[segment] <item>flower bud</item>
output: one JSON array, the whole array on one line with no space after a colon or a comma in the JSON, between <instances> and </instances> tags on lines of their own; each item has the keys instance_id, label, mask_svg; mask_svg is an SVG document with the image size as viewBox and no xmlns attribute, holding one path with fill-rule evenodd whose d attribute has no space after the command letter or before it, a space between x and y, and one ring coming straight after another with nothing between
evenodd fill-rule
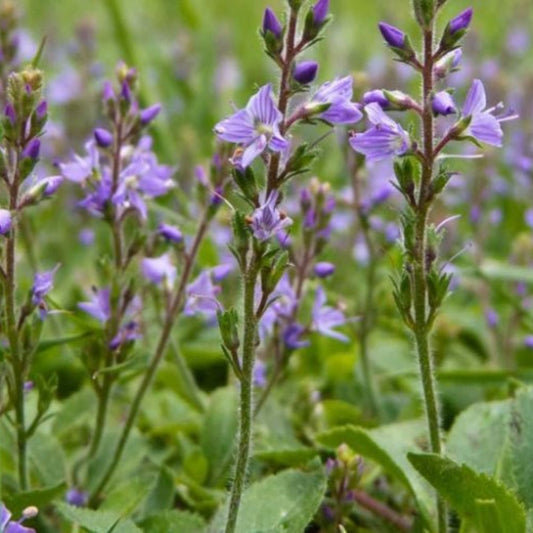
<instances>
[{"instance_id":1,"label":"flower bud","mask_svg":"<svg viewBox=\"0 0 533 533\"><path fill-rule=\"evenodd\" d=\"M270 8L266 8L264 12L262 29L265 36L267 32L271 32L277 39L281 38L283 30L282 26L275 14Z\"/></svg>"},{"instance_id":2,"label":"flower bud","mask_svg":"<svg viewBox=\"0 0 533 533\"><path fill-rule=\"evenodd\" d=\"M419 107L417 103L413 98L406 94L400 91L396 90L393 91L383 90L383 94L387 99L389 103L389 109L394 110L399 110L418 109Z\"/></svg>"},{"instance_id":3,"label":"flower bud","mask_svg":"<svg viewBox=\"0 0 533 533\"><path fill-rule=\"evenodd\" d=\"M403 49L405 45L406 41L406 34L397 28L384 22L380 22L378 26L381 33L387 44L392 47L395 48Z\"/></svg>"},{"instance_id":4,"label":"flower bud","mask_svg":"<svg viewBox=\"0 0 533 533\"><path fill-rule=\"evenodd\" d=\"M313 21L316 26L321 26L325 21L328 14L329 8L329 0L318 0L313 7Z\"/></svg>"},{"instance_id":5,"label":"flower bud","mask_svg":"<svg viewBox=\"0 0 533 533\"><path fill-rule=\"evenodd\" d=\"M181 243L183 240L183 236L181 231L177 227L170 225L161 223L158 228L157 233L161 236L168 241L175 243Z\"/></svg>"},{"instance_id":6,"label":"flower bud","mask_svg":"<svg viewBox=\"0 0 533 533\"><path fill-rule=\"evenodd\" d=\"M161 104L155 104L141 111L139 115L140 121L142 125L148 125L151 121L155 119L159 113L161 109Z\"/></svg>"},{"instance_id":7,"label":"flower bud","mask_svg":"<svg viewBox=\"0 0 533 533\"><path fill-rule=\"evenodd\" d=\"M438 79L442 79L452 72L456 71L462 56L462 48L458 48L453 50L445 55L435 63L434 70L435 75Z\"/></svg>"},{"instance_id":8,"label":"flower bud","mask_svg":"<svg viewBox=\"0 0 533 533\"><path fill-rule=\"evenodd\" d=\"M314 267L314 271L317 276L321 278L325 278L328 277L334 273L336 268L334 264L327 262L317 262Z\"/></svg>"},{"instance_id":9,"label":"flower bud","mask_svg":"<svg viewBox=\"0 0 533 533\"><path fill-rule=\"evenodd\" d=\"M468 29L472 19L473 13L472 8L468 8L462 12L457 16L449 22L449 30L451 35L453 35L460 31Z\"/></svg>"},{"instance_id":10,"label":"flower bud","mask_svg":"<svg viewBox=\"0 0 533 533\"><path fill-rule=\"evenodd\" d=\"M42 100L37 106L35 110L35 114L38 121L41 121L46 118L48 110L48 106L46 100Z\"/></svg>"},{"instance_id":11,"label":"flower bud","mask_svg":"<svg viewBox=\"0 0 533 533\"><path fill-rule=\"evenodd\" d=\"M450 94L446 91L442 91L433 95L432 100L432 108L435 115L441 115L446 116L457 112L454 102Z\"/></svg>"},{"instance_id":12,"label":"flower bud","mask_svg":"<svg viewBox=\"0 0 533 533\"><path fill-rule=\"evenodd\" d=\"M102 148L106 148L112 145L114 139L112 133L105 129L101 128L96 128L93 133L96 142L98 146Z\"/></svg>"},{"instance_id":13,"label":"flower bud","mask_svg":"<svg viewBox=\"0 0 533 533\"><path fill-rule=\"evenodd\" d=\"M35 159L34 160L38 159L40 151L40 146L41 144L39 138L33 138L26 146L22 152L22 156L25 158Z\"/></svg>"},{"instance_id":14,"label":"flower bud","mask_svg":"<svg viewBox=\"0 0 533 533\"><path fill-rule=\"evenodd\" d=\"M376 103L383 109L387 109L390 107L390 103L388 99L385 95L383 90L376 89L365 93L364 92L363 99L364 106L372 103Z\"/></svg>"},{"instance_id":15,"label":"flower bud","mask_svg":"<svg viewBox=\"0 0 533 533\"><path fill-rule=\"evenodd\" d=\"M12 219L10 211L5 209L0 209L0 235L5 235L11 230L12 224Z\"/></svg>"},{"instance_id":16,"label":"flower bud","mask_svg":"<svg viewBox=\"0 0 533 533\"><path fill-rule=\"evenodd\" d=\"M293 75L294 80L303 85L311 84L315 79L317 74L318 68L318 64L314 61L304 61L295 65L292 75Z\"/></svg>"}]
</instances>

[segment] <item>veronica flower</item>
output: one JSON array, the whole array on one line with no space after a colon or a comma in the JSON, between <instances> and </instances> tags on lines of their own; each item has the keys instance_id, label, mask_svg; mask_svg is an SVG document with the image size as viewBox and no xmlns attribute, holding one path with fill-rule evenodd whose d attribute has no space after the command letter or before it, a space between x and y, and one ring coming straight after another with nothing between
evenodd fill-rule
<instances>
[{"instance_id":1,"label":"veronica flower","mask_svg":"<svg viewBox=\"0 0 533 533\"><path fill-rule=\"evenodd\" d=\"M183 235L181 231L177 227L163 223L161 223L158 228L157 233L165 239L170 242L177 243L181 243L183 240Z\"/></svg>"},{"instance_id":2,"label":"veronica flower","mask_svg":"<svg viewBox=\"0 0 533 533\"><path fill-rule=\"evenodd\" d=\"M374 125L363 133L354 135L350 139L350 144L354 150L365 155L368 162L377 161L392 158L406 154L411 146L411 141L407 132L397 123L388 116L377 103L372 103L364 107L369 120Z\"/></svg>"},{"instance_id":3,"label":"veronica flower","mask_svg":"<svg viewBox=\"0 0 533 533\"><path fill-rule=\"evenodd\" d=\"M327 109L319 113L318 117L332 124L351 124L357 122L363 117L358 104L351 101L353 94L353 81L351 76L347 76L343 78L338 78L330 82L326 82L319 88L304 109L311 113L325 104L328 105Z\"/></svg>"},{"instance_id":4,"label":"veronica flower","mask_svg":"<svg viewBox=\"0 0 533 533\"><path fill-rule=\"evenodd\" d=\"M53 286L54 276L59 266L58 264L54 269L40 273L36 273L34 277L34 282L32 287L31 294L32 304L36 306L44 306L44 297L52 290Z\"/></svg>"},{"instance_id":5,"label":"veronica flower","mask_svg":"<svg viewBox=\"0 0 533 533\"><path fill-rule=\"evenodd\" d=\"M437 115L447 116L447 115L456 113L456 109L455 104L451 95L446 91L440 91L433 96L432 101L432 106L433 112Z\"/></svg>"},{"instance_id":6,"label":"veronica flower","mask_svg":"<svg viewBox=\"0 0 533 533\"><path fill-rule=\"evenodd\" d=\"M108 288L104 288L94 292L90 302L82 302L78 304L78 307L86 312L102 323L107 322L111 315L110 296L110 292Z\"/></svg>"},{"instance_id":7,"label":"veronica flower","mask_svg":"<svg viewBox=\"0 0 533 533\"><path fill-rule=\"evenodd\" d=\"M93 175L94 171L100 169L98 149L94 140L90 140L85 145L85 149L88 154L84 157L75 154L72 162L58 164L62 174L66 179L78 183L82 183L89 177Z\"/></svg>"},{"instance_id":8,"label":"veronica flower","mask_svg":"<svg viewBox=\"0 0 533 533\"><path fill-rule=\"evenodd\" d=\"M278 191L272 191L269 195L264 204L255 210L251 217L251 225L254 237L260 241L264 241L269 239L283 229L292 224L292 220L286 216L282 215L276 206L279 194Z\"/></svg>"},{"instance_id":9,"label":"veronica flower","mask_svg":"<svg viewBox=\"0 0 533 533\"><path fill-rule=\"evenodd\" d=\"M171 262L169 254L165 253L159 257L153 258L144 258L141 263L141 268L143 276L150 282L155 284L159 284L163 283L166 288L170 289L174 284L176 277L176 268Z\"/></svg>"},{"instance_id":10,"label":"veronica flower","mask_svg":"<svg viewBox=\"0 0 533 533\"><path fill-rule=\"evenodd\" d=\"M306 333L306 328L300 324L296 323L292 323L286 328L283 333L283 340L286 347L293 350L309 346L310 342L306 340L302 340L302 336Z\"/></svg>"},{"instance_id":11,"label":"veronica flower","mask_svg":"<svg viewBox=\"0 0 533 533\"><path fill-rule=\"evenodd\" d=\"M12 225L12 219L10 211L5 209L0 209L0 235L4 235L8 233L11 229Z\"/></svg>"},{"instance_id":12,"label":"veronica flower","mask_svg":"<svg viewBox=\"0 0 533 533\"><path fill-rule=\"evenodd\" d=\"M109 343L109 348L112 350L117 350L119 347L128 342L132 342L142 337L140 336L139 325L136 321L129 321L119 329L118 333L115 336Z\"/></svg>"},{"instance_id":13,"label":"veronica flower","mask_svg":"<svg viewBox=\"0 0 533 533\"><path fill-rule=\"evenodd\" d=\"M220 287L214 285L211 274L204 270L192 283L188 285L186 291L187 297L184 309L184 314L189 316L197 313L201 313L210 317L214 316L220 305L217 300L217 296L220 291Z\"/></svg>"},{"instance_id":14,"label":"veronica flower","mask_svg":"<svg viewBox=\"0 0 533 533\"><path fill-rule=\"evenodd\" d=\"M502 146L503 132L500 125L501 122L512 120L517 118L516 114L512 114L503 115L498 117L493 115L493 111L504 107L501 103L494 107L487 109L486 94L483 84L479 79L475 79L469 91L464 104L462 113L464 117L471 117L470 123L462 135L471 136L481 142L499 147Z\"/></svg>"},{"instance_id":15,"label":"veronica flower","mask_svg":"<svg viewBox=\"0 0 533 533\"><path fill-rule=\"evenodd\" d=\"M316 292L315 300L312 311L312 329L323 335L337 339L344 342L349 341L348 337L334 330L334 328L344 325L347 321L342 311L333 307L326 305L326 295L322 287L319 286Z\"/></svg>"},{"instance_id":16,"label":"veronica flower","mask_svg":"<svg viewBox=\"0 0 533 533\"><path fill-rule=\"evenodd\" d=\"M265 363L257 359L253 368L253 385L259 388L263 388L267 385L266 367Z\"/></svg>"},{"instance_id":17,"label":"veronica flower","mask_svg":"<svg viewBox=\"0 0 533 533\"><path fill-rule=\"evenodd\" d=\"M268 148L275 152L282 152L288 145L288 141L282 137L279 128L284 117L274 104L271 84L267 84L260 89L249 101L246 108L239 110L234 114L218 123L213 130L222 139L228 142L240 144L245 148L240 161L240 165L245 168L251 164L253 160Z\"/></svg>"},{"instance_id":18,"label":"veronica flower","mask_svg":"<svg viewBox=\"0 0 533 533\"><path fill-rule=\"evenodd\" d=\"M22 525L22 521L35 517L38 513L38 509L33 506L28 507L23 510L21 518L17 521L11 520L12 514L2 502L0 502L0 533L36 533L33 528L28 528Z\"/></svg>"}]
</instances>

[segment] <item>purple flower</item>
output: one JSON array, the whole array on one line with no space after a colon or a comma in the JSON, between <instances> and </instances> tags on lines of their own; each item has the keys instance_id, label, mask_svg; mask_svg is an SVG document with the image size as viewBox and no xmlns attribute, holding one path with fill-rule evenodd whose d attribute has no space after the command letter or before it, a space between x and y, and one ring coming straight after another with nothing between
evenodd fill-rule
<instances>
[{"instance_id":1,"label":"purple flower","mask_svg":"<svg viewBox=\"0 0 533 533\"><path fill-rule=\"evenodd\" d=\"M76 155L74 157L74 161L67 163L63 163L59 165L60 170L62 174L67 180L79 183L84 182L88 177L92 176L93 172L99 170L99 154L94 139L85 144L85 149L87 153L87 157L83 157Z\"/></svg>"},{"instance_id":2,"label":"purple flower","mask_svg":"<svg viewBox=\"0 0 533 533\"><path fill-rule=\"evenodd\" d=\"M532 229L533 229L533 208L529 208L525 213L524 217L527 225Z\"/></svg>"},{"instance_id":3,"label":"purple flower","mask_svg":"<svg viewBox=\"0 0 533 533\"><path fill-rule=\"evenodd\" d=\"M485 317L488 325L490 328L494 328L498 325L499 319L498 313L494 310L494 309L490 308L485 312Z\"/></svg>"},{"instance_id":4,"label":"purple flower","mask_svg":"<svg viewBox=\"0 0 533 533\"><path fill-rule=\"evenodd\" d=\"M167 253L155 258L144 258L141 263L141 270L144 277L148 281L155 284L164 284L165 288L170 289L174 284L176 277L176 268L171 262L169 254Z\"/></svg>"},{"instance_id":5,"label":"purple flower","mask_svg":"<svg viewBox=\"0 0 533 533\"><path fill-rule=\"evenodd\" d=\"M286 328L283 333L283 340L286 347L293 350L309 346L310 342L306 340L302 340L302 336L305 334L306 330L302 325L297 323L293 323Z\"/></svg>"},{"instance_id":6,"label":"purple flower","mask_svg":"<svg viewBox=\"0 0 533 533\"><path fill-rule=\"evenodd\" d=\"M411 146L409 135L400 125L387 116L377 103L372 103L364 107L369 119L373 126L363 133L355 135L350 138L350 144L354 150L365 155L368 162L377 161L403 155L407 153Z\"/></svg>"},{"instance_id":7,"label":"purple flower","mask_svg":"<svg viewBox=\"0 0 533 533\"><path fill-rule=\"evenodd\" d=\"M74 487L68 490L65 496L65 501L71 505L78 507L83 507L87 505L88 500L88 496L89 496L87 492L80 489Z\"/></svg>"},{"instance_id":8,"label":"purple flower","mask_svg":"<svg viewBox=\"0 0 533 533\"><path fill-rule=\"evenodd\" d=\"M44 304L44 297L51 291L53 287L54 277L59 265L57 265L54 269L40 273L35 273L34 280L31 292L32 298L32 304L36 306L40 306Z\"/></svg>"},{"instance_id":9,"label":"purple flower","mask_svg":"<svg viewBox=\"0 0 533 533\"><path fill-rule=\"evenodd\" d=\"M48 110L48 106L46 100L42 100L37 106L35 109L35 115L38 120L42 120L46 117Z\"/></svg>"},{"instance_id":10,"label":"purple flower","mask_svg":"<svg viewBox=\"0 0 533 533\"><path fill-rule=\"evenodd\" d=\"M524 346L529 349L533 349L533 335L529 335L524 338Z\"/></svg>"},{"instance_id":11,"label":"purple flower","mask_svg":"<svg viewBox=\"0 0 533 533\"><path fill-rule=\"evenodd\" d=\"M471 20L472 20L473 12L472 8L468 8L462 12L457 16L450 21L448 27L450 34L452 35L462 30L466 30L470 24Z\"/></svg>"},{"instance_id":12,"label":"purple flower","mask_svg":"<svg viewBox=\"0 0 533 533\"><path fill-rule=\"evenodd\" d=\"M397 48L403 48L406 40L406 36L404 32L395 27L384 22L380 22L378 25L380 31L387 44L392 47Z\"/></svg>"},{"instance_id":13,"label":"purple flower","mask_svg":"<svg viewBox=\"0 0 533 533\"><path fill-rule=\"evenodd\" d=\"M212 277L208 271L203 271L192 283L188 285L186 291L187 297L184 309L184 314L189 316L199 313L204 314L210 317L214 316L220 305L217 300L217 296L221 288L213 284Z\"/></svg>"},{"instance_id":14,"label":"purple flower","mask_svg":"<svg viewBox=\"0 0 533 533\"><path fill-rule=\"evenodd\" d=\"M499 123L517 118L517 115L509 114L497 117L492 114L494 110L502 107L500 105L486 110L486 95L484 87L481 80L475 79L469 91L464 104L462 112L464 117L472 117L467 129L464 131L464 135L469 135L482 142L499 147L502 146L503 132Z\"/></svg>"},{"instance_id":15,"label":"purple flower","mask_svg":"<svg viewBox=\"0 0 533 533\"><path fill-rule=\"evenodd\" d=\"M155 104L141 111L139 115L140 121L142 125L147 125L155 119L161 110L161 104Z\"/></svg>"},{"instance_id":16,"label":"purple flower","mask_svg":"<svg viewBox=\"0 0 533 533\"><path fill-rule=\"evenodd\" d=\"M347 76L343 78L338 78L330 82L324 83L316 92L309 103L305 106L307 111L311 113L317 110L321 110L325 106L327 106L325 110L319 112L318 117L333 124L351 124L357 122L363 117L358 104L351 101L353 93L353 81L351 76Z\"/></svg>"},{"instance_id":17,"label":"purple flower","mask_svg":"<svg viewBox=\"0 0 533 533\"><path fill-rule=\"evenodd\" d=\"M78 304L78 307L92 316L99 321L103 323L107 322L111 315L110 296L110 292L108 288L104 288L94 292L90 302L82 302Z\"/></svg>"},{"instance_id":18,"label":"purple flower","mask_svg":"<svg viewBox=\"0 0 533 533\"><path fill-rule=\"evenodd\" d=\"M263 33L266 34L269 30L276 38L280 38L283 30L282 26L275 14L270 8L266 8L264 12L262 27L263 29Z\"/></svg>"},{"instance_id":19,"label":"purple flower","mask_svg":"<svg viewBox=\"0 0 533 533\"><path fill-rule=\"evenodd\" d=\"M344 342L348 342L348 337L334 330L334 328L344 325L347 321L342 311L338 309L326 305L326 295L322 287L319 286L316 292L315 300L312 311L312 319L313 317L312 329L323 335L340 340Z\"/></svg>"},{"instance_id":20,"label":"purple flower","mask_svg":"<svg viewBox=\"0 0 533 533\"><path fill-rule=\"evenodd\" d=\"M256 360L253 370L253 385L259 388L263 388L267 385L266 371L266 367L265 363L259 360Z\"/></svg>"},{"instance_id":21,"label":"purple flower","mask_svg":"<svg viewBox=\"0 0 533 533\"><path fill-rule=\"evenodd\" d=\"M328 277L334 273L336 268L334 264L327 262L317 262L314 267L314 271L317 276L321 278L325 278Z\"/></svg>"},{"instance_id":22,"label":"purple flower","mask_svg":"<svg viewBox=\"0 0 533 533\"><path fill-rule=\"evenodd\" d=\"M181 231L177 227L170 225L161 223L158 228L157 233L161 236L168 241L175 243L181 243L183 240L183 236Z\"/></svg>"},{"instance_id":23,"label":"purple flower","mask_svg":"<svg viewBox=\"0 0 533 533\"><path fill-rule=\"evenodd\" d=\"M329 0L318 0L313 7L313 21L315 26L319 26L323 24L328 14L329 6Z\"/></svg>"},{"instance_id":24,"label":"purple flower","mask_svg":"<svg viewBox=\"0 0 533 533\"><path fill-rule=\"evenodd\" d=\"M303 61L295 65L292 75L293 75L294 80L303 85L311 84L315 79L318 71L318 63L314 61Z\"/></svg>"},{"instance_id":25,"label":"purple flower","mask_svg":"<svg viewBox=\"0 0 533 533\"><path fill-rule=\"evenodd\" d=\"M11 212L8 210L4 209L0 209L0 235L6 235L11 229L12 225L12 221Z\"/></svg>"},{"instance_id":26,"label":"purple flower","mask_svg":"<svg viewBox=\"0 0 533 533\"><path fill-rule=\"evenodd\" d=\"M38 159L40 151L41 141L37 138L33 138L26 146L22 152L22 157L33 159Z\"/></svg>"},{"instance_id":27,"label":"purple flower","mask_svg":"<svg viewBox=\"0 0 533 533\"><path fill-rule=\"evenodd\" d=\"M229 263L224 263L214 267L209 270L215 283L219 283L224 279L232 272L234 268L233 264Z\"/></svg>"},{"instance_id":28,"label":"purple flower","mask_svg":"<svg viewBox=\"0 0 533 533\"><path fill-rule=\"evenodd\" d=\"M60 175L56 175L45 178L40 182L45 185L44 191L43 193L44 197L49 197L54 194L64 181L64 177Z\"/></svg>"},{"instance_id":29,"label":"purple flower","mask_svg":"<svg viewBox=\"0 0 533 533\"><path fill-rule=\"evenodd\" d=\"M13 105L8 103L5 108L4 111L5 116L7 117L11 124L12 125L14 125L16 121L16 113L14 108Z\"/></svg>"},{"instance_id":30,"label":"purple flower","mask_svg":"<svg viewBox=\"0 0 533 533\"><path fill-rule=\"evenodd\" d=\"M93 230L89 228L85 228L79 231L78 238L79 242L85 246L89 246L93 244L95 239L95 234Z\"/></svg>"},{"instance_id":31,"label":"purple flower","mask_svg":"<svg viewBox=\"0 0 533 533\"><path fill-rule=\"evenodd\" d=\"M441 115L446 116L457 112L453 99L449 92L445 91L442 91L435 94L432 99L432 106L433 112L437 115Z\"/></svg>"},{"instance_id":32,"label":"purple flower","mask_svg":"<svg viewBox=\"0 0 533 533\"><path fill-rule=\"evenodd\" d=\"M240 164L245 169L249 164L267 148L277 152L283 152L288 146L288 141L281 136L279 126L283 118L281 113L274 104L271 84L266 84L249 101L245 109L241 109L231 116L218 123L213 130L222 139L228 142L241 144L245 147Z\"/></svg>"},{"instance_id":33,"label":"purple flower","mask_svg":"<svg viewBox=\"0 0 533 533\"><path fill-rule=\"evenodd\" d=\"M21 518L17 521L11 521L12 514L2 502L0 502L0 533L36 533L34 529L23 526L22 522L27 519L35 517L38 513L38 509L32 506L28 507L23 510Z\"/></svg>"},{"instance_id":34,"label":"purple flower","mask_svg":"<svg viewBox=\"0 0 533 533\"><path fill-rule=\"evenodd\" d=\"M286 216L282 216L276 206L279 194L278 191L272 191L269 195L264 204L255 210L251 217L251 225L254 237L260 241L264 241L269 239L281 230L292 224L292 220Z\"/></svg>"},{"instance_id":35,"label":"purple flower","mask_svg":"<svg viewBox=\"0 0 533 533\"><path fill-rule=\"evenodd\" d=\"M110 146L113 142L114 138L112 133L107 130L103 128L96 128L93 133L94 138L98 146L102 148L106 148Z\"/></svg>"},{"instance_id":36,"label":"purple flower","mask_svg":"<svg viewBox=\"0 0 533 533\"><path fill-rule=\"evenodd\" d=\"M141 337L139 329L139 324L135 321L130 321L120 328L118 332L113 339L109 342L109 348L112 350L116 350L126 343L135 341Z\"/></svg>"}]
</instances>

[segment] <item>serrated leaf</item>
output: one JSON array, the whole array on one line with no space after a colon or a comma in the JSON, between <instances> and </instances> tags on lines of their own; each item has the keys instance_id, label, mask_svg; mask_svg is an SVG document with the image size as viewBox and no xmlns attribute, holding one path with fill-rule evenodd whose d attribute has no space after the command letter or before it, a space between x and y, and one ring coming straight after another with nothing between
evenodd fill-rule
<instances>
[{"instance_id":1,"label":"serrated leaf","mask_svg":"<svg viewBox=\"0 0 533 533\"><path fill-rule=\"evenodd\" d=\"M384 470L402 482L412 494L417 502L419 508L427 523L430 524L433 505L433 499L431 491L422 478L411 465L406 457L407 452L418 449L415 443L425 434L424 424L419 421L411 421L384 426L371 430L349 425L327 431L316 436L316 440L323 445L331 447L337 447L342 444L346 444L355 452L378 463Z\"/></svg>"},{"instance_id":2,"label":"serrated leaf","mask_svg":"<svg viewBox=\"0 0 533 533\"><path fill-rule=\"evenodd\" d=\"M327 479L321 464L320 467L308 472L290 469L264 479L251 485L245 492L243 496L236 526L236 533L288 533L303 532L315 513L321 502L326 489ZM218 533L222 530L227 513L227 503L217 514L208 529L208 533Z\"/></svg>"},{"instance_id":3,"label":"serrated leaf","mask_svg":"<svg viewBox=\"0 0 533 533\"><path fill-rule=\"evenodd\" d=\"M30 506L43 507L55 499L64 495L67 487L66 483L62 482L56 485L19 493L14 495L5 495L3 498L5 504L15 516L19 516L26 507Z\"/></svg>"},{"instance_id":4,"label":"serrated leaf","mask_svg":"<svg viewBox=\"0 0 533 533\"><path fill-rule=\"evenodd\" d=\"M464 464L460 466L450 459L434 454L419 454L409 453L408 458L413 465L435 488L440 494L462 518L481 529L483 526L478 516L477 500L493 500L498 502L497 509L500 524L505 524L505 529L492 529L491 533L524 533L526 529L526 518L524 509L514 494L502 484L485 474L477 473Z\"/></svg>"},{"instance_id":5,"label":"serrated leaf","mask_svg":"<svg viewBox=\"0 0 533 533\"><path fill-rule=\"evenodd\" d=\"M129 519L122 520L121 514L111 511L96 511L72 506L63 502L57 502L55 506L59 513L68 521L79 525L86 529L91 533L141 533L141 530Z\"/></svg>"},{"instance_id":6,"label":"serrated leaf","mask_svg":"<svg viewBox=\"0 0 533 533\"><path fill-rule=\"evenodd\" d=\"M202 518L198 515L182 511L170 510L164 512L152 515L143 520L140 525L145 533L205 533L206 529L206 525Z\"/></svg>"}]
</instances>

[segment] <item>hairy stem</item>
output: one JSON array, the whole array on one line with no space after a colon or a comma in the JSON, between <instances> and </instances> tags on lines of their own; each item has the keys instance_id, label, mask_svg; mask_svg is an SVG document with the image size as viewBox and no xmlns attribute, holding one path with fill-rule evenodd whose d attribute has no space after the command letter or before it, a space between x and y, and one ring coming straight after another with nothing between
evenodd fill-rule
<instances>
[{"instance_id":1,"label":"hairy stem","mask_svg":"<svg viewBox=\"0 0 533 533\"><path fill-rule=\"evenodd\" d=\"M431 451L438 454L442 453L438 399L433 368L433 361L430 345L430 328L428 324L427 307L427 226L428 214L431 206L430 193L430 186L433 175L434 159L434 125L431 101L434 80L433 67L433 23L431 28L424 30L423 100L422 128L424 160L422 164L422 173L416 210L415 233L415 241L413 253L413 268L414 334L425 408ZM438 528L439 533L446 533L446 512L443 500L437 496Z\"/></svg>"},{"instance_id":2,"label":"hairy stem","mask_svg":"<svg viewBox=\"0 0 533 533\"><path fill-rule=\"evenodd\" d=\"M117 467L132 429L142 401L165 354L173 326L178 315L183 306L186 288L191 275L199 248L209 225L210 217L207 210L198 228L191 250L187 256L180 282L173 296L154 355L146 371L134 397L122 432L113 454L113 459L108 465L100 482L91 496L89 504L95 506L101 493L107 485Z\"/></svg>"},{"instance_id":3,"label":"hairy stem","mask_svg":"<svg viewBox=\"0 0 533 533\"><path fill-rule=\"evenodd\" d=\"M236 463L225 533L231 533L235 531L240 503L245 484L251 445L251 437L253 416L252 412L253 392L253 370L255 355L255 344L257 324L257 319L255 315L255 287L258 271L258 257L255 252L245 276L244 293L244 325L242 355L242 378L240 382L240 415L239 438Z\"/></svg>"}]
</instances>

